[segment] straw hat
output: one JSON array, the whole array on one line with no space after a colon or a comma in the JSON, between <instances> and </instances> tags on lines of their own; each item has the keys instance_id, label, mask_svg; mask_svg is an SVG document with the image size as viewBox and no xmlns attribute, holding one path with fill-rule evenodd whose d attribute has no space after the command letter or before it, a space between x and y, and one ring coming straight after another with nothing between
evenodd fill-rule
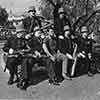
<instances>
[{"instance_id":1,"label":"straw hat","mask_svg":"<svg viewBox=\"0 0 100 100\"><path fill-rule=\"evenodd\" d=\"M86 26L83 26L81 29L81 33L88 32L88 30Z\"/></svg>"},{"instance_id":2,"label":"straw hat","mask_svg":"<svg viewBox=\"0 0 100 100\"><path fill-rule=\"evenodd\" d=\"M30 6L32 7L29 7L28 12L36 12L36 10L34 6Z\"/></svg>"}]
</instances>

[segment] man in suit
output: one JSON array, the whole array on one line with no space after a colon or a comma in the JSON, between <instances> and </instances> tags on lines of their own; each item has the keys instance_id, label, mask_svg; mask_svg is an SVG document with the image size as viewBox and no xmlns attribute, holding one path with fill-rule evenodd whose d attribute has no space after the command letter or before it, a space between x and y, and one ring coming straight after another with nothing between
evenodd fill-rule
<instances>
[{"instance_id":1,"label":"man in suit","mask_svg":"<svg viewBox=\"0 0 100 100\"><path fill-rule=\"evenodd\" d=\"M17 26L16 27L16 36L11 36L7 41L4 46L3 51L8 53L8 59L7 57L6 67L9 71L10 76L8 81L8 85L12 85L14 82L14 76L16 75L18 81L18 77L17 70L18 72L17 68L19 64L20 66L21 62L21 56L19 51L20 51L26 48L26 43L24 39L23 40L23 35L25 32L25 31L22 26L22 24L21 24Z\"/></svg>"},{"instance_id":2,"label":"man in suit","mask_svg":"<svg viewBox=\"0 0 100 100\"><path fill-rule=\"evenodd\" d=\"M34 31L34 27L38 26L41 27L41 21L36 15L36 10L34 6L30 6L32 7L29 7L28 12L29 15L25 18L24 19L23 21L24 27L27 31L29 33L33 32Z\"/></svg>"}]
</instances>

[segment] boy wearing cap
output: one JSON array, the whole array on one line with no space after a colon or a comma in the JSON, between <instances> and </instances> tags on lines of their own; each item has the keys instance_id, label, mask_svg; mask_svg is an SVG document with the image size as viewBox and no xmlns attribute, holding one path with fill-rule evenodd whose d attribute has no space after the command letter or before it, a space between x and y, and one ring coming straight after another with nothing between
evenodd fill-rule
<instances>
[{"instance_id":1,"label":"boy wearing cap","mask_svg":"<svg viewBox=\"0 0 100 100\"><path fill-rule=\"evenodd\" d=\"M29 14L30 15L23 20L24 27L27 31L28 32L30 33L34 31L34 27L38 26L41 27L41 23L40 19L36 16L36 12L35 7L31 6L33 7L30 7L28 11Z\"/></svg>"},{"instance_id":2,"label":"boy wearing cap","mask_svg":"<svg viewBox=\"0 0 100 100\"><path fill-rule=\"evenodd\" d=\"M58 10L58 14L57 15L59 16L55 16L58 18L55 18L54 23L54 29L56 36L61 35L63 35L64 31L64 26L67 24L69 24L70 27L70 23L65 14L63 6L62 8L61 6Z\"/></svg>"},{"instance_id":3,"label":"boy wearing cap","mask_svg":"<svg viewBox=\"0 0 100 100\"><path fill-rule=\"evenodd\" d=\"M92 76L93 75L90 70L91 70L90 67L90 62L92 54L91 40L89 39L88 38L88 30L86 26L82 26L81 31L81 37L74 40L74 41L77 45L78 47L77 52L77 56L75 56L81 59L81 63L86 65L86 71L87 71L89 76ZM77 62L76 61L76 63L77 63Z\"/></svg>"},{"instance_id":4,"label":"boy wearing cap","mask_svg":"<svg viewBox=\"0 0 100 100\"><path fill-rule=\"evenodd\" d=\"M64 58L67 58L63 60L62 71L62 76L66 79L70 79L70 77L67 77L68 73L67 68L68 70L68 59L74 60L73 59L72 55L73 51L73 46L71 38L70 28L69 25L65 25L67 26L64 26L64 36L60 35L59 35L58 39L59 37L58 41L59 39L58 43L59 41L58 51L59 49L59 54L61 54L65 56Z\"/></svg>"},{"instance_id":5,"label":"boy wearing cap","mask_svg":"<svg viewBox=\"0 0 100 100\"><path fill-rule=\"evenodd\" d=\"M48 36L48 37L44 39L43 43L42 47L43 45L43 49L47 56L48 57L46 61L47 65L48 74L49 78L49 83L51 84L58 85L57 81L56 83L56 77L55 68L55 64L56 60L55 62L55 56L57 52L57 48L56 45L57 47L56 39L53 29L49 29Z\"/></svg>"},{"instance_id":6,"label":"boy wearing cap","mask_svg":"<svg viewBox=\"0 0 100 100\"><path fill-rule=\"evenodd\" d=\"M16 26L16 35L17 33L16 37L14 36L10 37L5 44L3 49L5 53L6 51L8 54L7 62L6 63L6 67L9 71L10 76L8 81L8 85L12 85L14 82L14 75L16 75L18 81L17 68L19 64L20 66L21 62L21 57L18 51L22 50L26 48L26 43L22 36L23 36L23 31L24 31L22 27L18 26L17 28Z\"/></svg>"},{"instance_id":7,"label":"boy wearing cap","mask_svg":"<svg viewBox=\"0 0 100 100\"><path fill-rule=\"evenodd\" d=\"M36 31L34 35L29 34L28 37L26 34L27 43L29 50L29 51L25 56L24 58L23 56L22 65L21 63L22 68L21 79L18 85L17 86L21 89L26 90L29 84L32 83L32 69L34 66L34 64L42 62L39 60L41 59L37 60L39 59L36 59L41 57L41 53L42 47L40 43L40 40L38 39L39 33L36 33L40 31Z\"/></svg>"}]
</instances>

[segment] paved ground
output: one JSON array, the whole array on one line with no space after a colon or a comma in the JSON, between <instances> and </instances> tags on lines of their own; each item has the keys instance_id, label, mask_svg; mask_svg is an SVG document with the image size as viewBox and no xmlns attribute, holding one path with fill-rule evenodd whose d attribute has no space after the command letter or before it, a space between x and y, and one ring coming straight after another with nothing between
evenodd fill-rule
<instances>
[{"instance_id":1,"label":"paved ground","mask_svg":"<svg viewBox=\"0 0 100 100\"><path fill-rule=\"evenodd\" d=\"M18 99L22 100L26 99L27 100L100 100L100 75L98 74L97 74L93 77L92 78L87 76L87 75L82 76L77 78L75 78L71 81L67 80L63 81L60 86L58 86L48 85L48 84L47 80L44 81L36 85L32 86L31 86L26 90L28 91L21 91L20 89L16 88L16 84L15 84L11 86L9 86L7 85L8 73L4 73L2 68L0 65L0 98L1 100L4 99L8 100L15 99L20 100Z\"/></svg>"}]
</instances>

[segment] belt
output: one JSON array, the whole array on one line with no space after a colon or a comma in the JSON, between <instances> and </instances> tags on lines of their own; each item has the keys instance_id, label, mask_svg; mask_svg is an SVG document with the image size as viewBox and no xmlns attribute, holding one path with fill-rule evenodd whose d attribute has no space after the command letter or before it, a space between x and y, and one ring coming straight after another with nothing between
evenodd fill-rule
<instances>
[{"instance_id":1,"label":"belt","mask_svg":"<svg viewBox=\"0 0 100 100\"><path fill-rule=\"evenodd\" d=\"M8 57L16 57L17 59L18 55L8 55Z\"/></svg>"}]
</instances>

